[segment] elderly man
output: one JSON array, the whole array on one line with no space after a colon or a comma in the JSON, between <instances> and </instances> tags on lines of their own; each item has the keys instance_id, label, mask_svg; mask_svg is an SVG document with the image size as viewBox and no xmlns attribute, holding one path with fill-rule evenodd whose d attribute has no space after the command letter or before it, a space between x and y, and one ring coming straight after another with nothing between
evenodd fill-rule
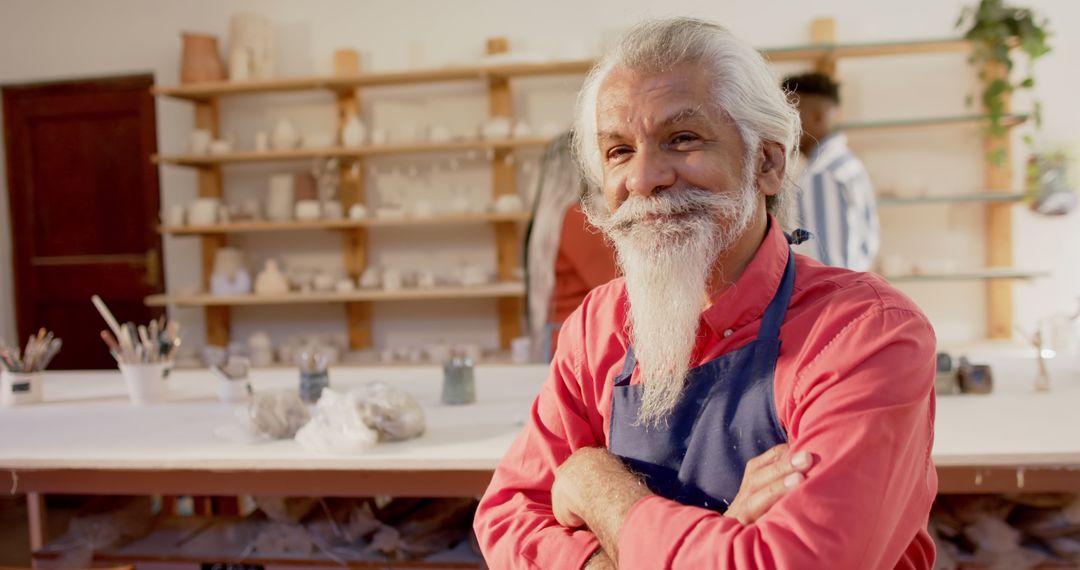
<instances>
[{"instance_id":1,"label":"elderly man","mask_svg":"<svg viewBox=\"0 0 1080 570\"><path fill-rule=\"evenodd\" d=\"M613 241L624 276L594 290L563 326L549 377L532 408L531 417L498 468L477 512L475 530L491 568L827 568L832 569L931 568L935 547L924 529L937 484L932 461L934 342L932 328L914 304L876 276L827 267L791 252L781 224L800 127L797 113L774 82L761 55L719 26L695 20L675 19L642 24L629 31L591 72L582 91L577 115L578 151L587 175L600 192L585 203L590 220Z\"/></svg>"}]
</instances>

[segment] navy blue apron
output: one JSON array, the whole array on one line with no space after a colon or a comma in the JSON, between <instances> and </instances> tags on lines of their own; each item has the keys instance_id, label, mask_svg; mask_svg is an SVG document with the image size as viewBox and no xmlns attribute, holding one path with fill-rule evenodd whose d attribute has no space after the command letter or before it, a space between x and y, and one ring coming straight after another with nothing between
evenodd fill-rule
<instances>
[{"instance_id":1,"label":"navy blue apron","mask_svg":"<svg viewBox=\"0 0 1080 570\"><path fill-rule=\"evenodd\" d=\"M773 387L775 366L780 347L779 334L791 296L795 277L794 255L789 248L787 265L777 291L765 311L757 338L748 344L692 369L689 373L683 395L662 426L636 425L641 404L642 384L629 384L636 363L632 345L628 350L623 369L616 378L613 391L610 433L610 451L619 456L630 469L642 476L652 492L678 502L724 512L738 492L746 464L751 459L788 439L777 417ZM797 243L807 235L797 230L787 241Z\"/></svg>"}]
</instances>

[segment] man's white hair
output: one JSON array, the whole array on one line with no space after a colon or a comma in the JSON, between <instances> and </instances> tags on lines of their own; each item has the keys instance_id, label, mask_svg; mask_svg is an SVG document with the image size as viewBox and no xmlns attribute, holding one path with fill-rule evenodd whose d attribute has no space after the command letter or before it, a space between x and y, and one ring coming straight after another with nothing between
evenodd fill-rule
<instances>
[{"instance_id":1,"label":"man's white hair","mask_svg":"<svg viewBox=\"0 0 1080 570\"><path fill-rule=\"evenodd\" d=\"M789 209L794 186L790 180L797 155L801 127L798 111L789 101L758 51L717 24L690 18L672 18L642 22L623 34L588 74L578 99L575 122L575 153L586 179L594 189L602 186L602 155L597 142L597 101L601 85L614 69L643 73L662 73L684 63L699 65L714 78L713 98L718 110L730 117L737 127L749 157L755 156L763 140L780 144L784 149L786 179L777 196L766 197L767 210L778 218L782 227L787 227L790 216Z\"/></svg>"}]
</instances>

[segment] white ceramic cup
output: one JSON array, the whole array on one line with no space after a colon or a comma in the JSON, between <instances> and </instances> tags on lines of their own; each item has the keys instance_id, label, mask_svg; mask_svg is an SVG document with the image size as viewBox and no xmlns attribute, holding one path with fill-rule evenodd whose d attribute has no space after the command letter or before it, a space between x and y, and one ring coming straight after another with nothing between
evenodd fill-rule
<instances>
[{"instance_id":1,"label":"white ceramic cup","mask_svg":"<svg viewBox=\"0 0 1080 570\"><path fill-rule=\"evenodd\" d=\"M119 366L132 405L139 406L160 403L168 400L168 387L166 377L168 363L140 364L120 364Z\"/></svg>"},{"instance_id":2,"label":"white ceramic cup","mask_svg":"<svg viewBox=\"0 0 1080 570\"><path fill-rule=\"evenodd\" d=\"M211 225L217 222L221 204L220 200L215 198L199 198L190 204L187 214L188 222L192 225Z\"/></svg>"},{"instance_id":3,"label":"white ceramic cup","mask_svg":"<svg viewBox=\"0 0 1080 570\"><path fill-rule=\"evenodd\" d=\"M208 153L213 139L213 135L209 130L203 129L194 129L190 134L188 151L192 154L199 155L204 155Z\"/></svg>"},{"instance_id":4,"label":"white ceramic cup","mask_svg":"<svg viewBox=\"0 0 1080 570\"><path fill-rule=\"evenodd\" d=\"M0 375L0 406L9 407L40 402L42 398L42 374L37 372L27 373L17 373L5 370Z\"/></svg>"}]
</instances>

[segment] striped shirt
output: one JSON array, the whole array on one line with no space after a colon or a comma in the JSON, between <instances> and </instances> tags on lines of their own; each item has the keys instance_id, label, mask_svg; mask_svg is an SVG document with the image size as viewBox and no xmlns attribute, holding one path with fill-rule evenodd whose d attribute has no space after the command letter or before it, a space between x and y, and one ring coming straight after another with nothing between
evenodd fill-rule
<instances>
[{"instance_id":1,"label":"striped shirt","mask_svg":"<svg viewBox=\"0 0 1080 570\"><path fill-rule=\"evenodd\" d=\"M799 218L802 227L815 236L799 252L810 256L829 266L843 267L857 271L870 271L879 248L880 232L874 190L865 167L848 147L845 134L834 133L821 140L809 157L809 163L799 180Z\"/></svg>"}]
</instances>

